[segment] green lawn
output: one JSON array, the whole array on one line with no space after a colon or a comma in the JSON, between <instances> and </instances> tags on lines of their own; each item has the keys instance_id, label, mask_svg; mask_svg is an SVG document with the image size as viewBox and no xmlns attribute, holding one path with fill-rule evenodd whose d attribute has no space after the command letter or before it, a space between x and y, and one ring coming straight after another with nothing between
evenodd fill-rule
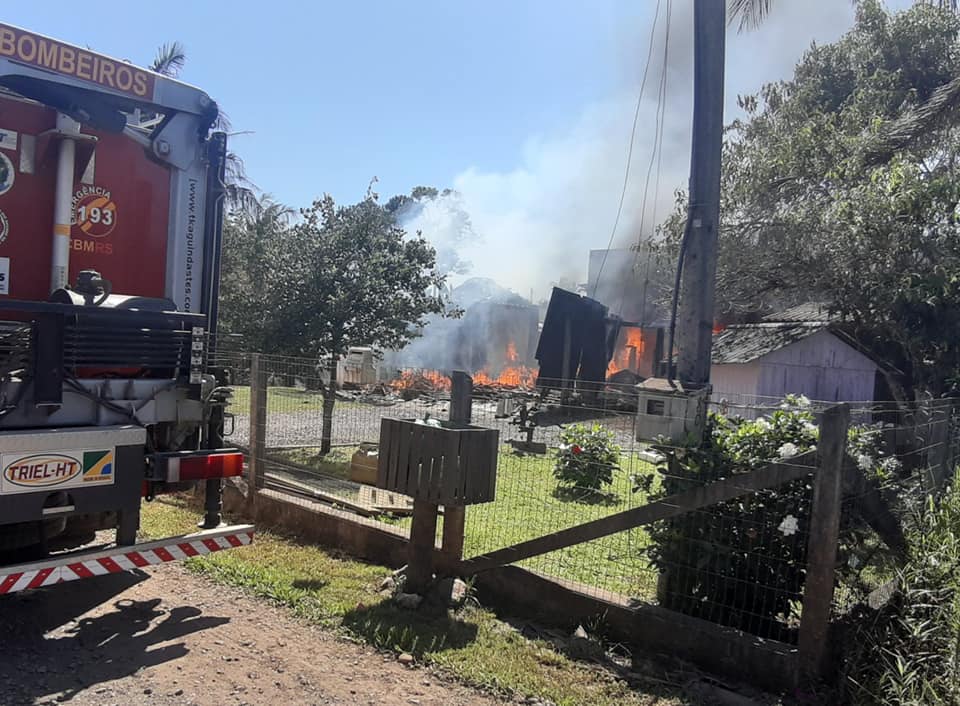
<instances>
[{"instance_id":1,"label":"green lawn","mask_svg":"<svg viewBox=\"0 0 960 706\"><path fill-rule=\"evenodd\" d=\"M186 562L189 569L218 582L238 587L286 607L303 620L326 626L387 651L410 652L421 662L433 664L469 684L515 694L549 699L557 704L626 705L682 703L678 690L666 688L659 681L643 691L633 690L607 670L573 660L543 640L529 639L489 611L475 606L454 615L403 611L377 593L378 584L390 573L387 568L357 561L260 529L253 545ZM185 500L169 496L144 506L141 531L153 538L194 531L197 513Z\"/></svg>"},{"instance_id":2,"label":"green lawn","mask_svg":"<svg viewBox=\"0 0 960 706\"><path fill-rule=\"evenodd\" d=\"M353 454L358 450L357 446L333 447L328 455L319 455L319 447L306 447L271 450L268 457L318 472L325 475L341 479L349 479L351 459Z\"/></svg>"},{"instance_id":3,"label":"green lawn","mask_svg":"<svg viewBox=\"0 0 960 706\"><path fill-rule=\"evenodd\" d=\"M652 490L657 490L659 477L654 468L633 454L622 454L620 466L614 473L612 483L600 496L587 493L562 494L552 473L556 454L553 449L546 455L519 455L504 444L499 455L496 502L468 507L465 540L465 557L475 556L644 504L649 496L644 491L634 492L631 477L654 475ZM638 528L520 562L521 566L549 575L634 597L653 599L657 578L643 552L649 541L645 529ZM271 451L272 457L336 478L349 479L350 457L358 447L334 448L328 456L320 456L315 448L300 448ZM407 517L398 520L382 519L408 528L411 520ZM441 521L437 536L443 531Z\"/></svg>"},{"instance_id":4,"label":"green lawn","mask_svg":"<svg viewBox=\"0 0 960 706\"><path fill-rule=\"evenodd\" d=\"M632 476L655 476L651 491L658 490L659 480L653 466L641 460L634 454L622 454L620 466L614 473L613 481L602 496L574 498L557 492L558 484L552 473L555 460L555 450L544 456L515 454L511 447L503 446L499 455L496 501L466 508L465 557L478 555L645 504L648 496L644 491L633 492ZM518 565L546 574L634 597L651 598L655 595L656 576L643 552L649 541L646 530L638 528L520 562ZM402 524L409 525L411 519L405 518Z\"/></svg>"}]
</instances>

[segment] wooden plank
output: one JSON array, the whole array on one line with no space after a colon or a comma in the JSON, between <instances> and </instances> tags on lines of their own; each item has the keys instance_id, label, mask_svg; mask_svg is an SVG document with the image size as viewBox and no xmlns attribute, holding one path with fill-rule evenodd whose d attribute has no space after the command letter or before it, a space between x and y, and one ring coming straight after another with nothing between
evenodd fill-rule
<instances>
[{"instance_id":1,"label":"wooden plank","mask_svg":"<svg viewBox=\"0 0 960 706\"><path fill-rule=\"evenodd\" d=\"M445 505L454 504L462 504L462 495L459 490L460 470L460 445L463 432L450 432L446 436L443 446L442 475L442 483L439 494L440 502Z\"/></svg>"},{"instance_id":2,"label":"wooden plank","mask_svg":"<svg viewBox=\"0 0 960 706\"><path fill-rule=\"evenodd\" d=\"M407 437L409 445L407 451L409 473L406 482L406 493L416 498L419 493L422 471L421 467L423 462L422 456L424 425L409 424L410 433Z\"/></svg>"},{"instance_id":3,"label":"wooden plank","mask_svg":"<svg viewBox=\"0 0 960 706\"><path fill-rule=\"evenodd\" d=\"M410 448L413 430L399 420L394 420L396 427L393 433L396 440L396 476L389 489L404 493L409 491L409 478Z\"/></svg>"},{"instance_id":4,"label":"wooden plank","mask_svg":"<svg viewBox=\"0 0 960 706\"><path fill-rule=\"evenodd\" d=\"M397 432L397 420L387 420L389 432L390 459L388 488L395 488L398 482L399 466L399 450L400 438Z\"/></svg>"},{"instance_id":5,"label":"wooden plank","mask_svg":"<svg viewBox=\"0 0 960 706\"><path fill-rule=\"evenodd\" d=\"M476 447L475 443L476 435L471 431L464 433L461 447L462 479L463 496L465 504L470 504L472 500L475 483L475 474L477 470L479 460L476 455L475 451Z\"/></svg>"},{"instance_id":6,"label":"wooden plank","mask_svg":"<svg viewBox=\"0 0 960 706\"><path fill-rule=\"evenodd\" d=\"M621 531L682 515L701 508L731 500L764 489L777 487L792 480L804 477L817 470L810 464L815 454L807 453L790 459L790 463L776 462L751 472L740 474L636 508L628 510L470 559L462 563L463 574L472 574L606 536Z\"/></svg>"},{"instance_id":7,"label":"wooden plank","mask_svg":"<svg viewBox=\"0 0 960 706\"><path fill-rule=\"evenodd\" d=\"M368 486L361 486L359 490L358 500L360 504L377 510L404 511L407 515L412 511L413 503L413 499L406 495L392 491L375 488Z\"/></svg>"},{"instance_id":8,"label":"wooden plank","mask_svg":"<svg viewBox=\"0 0 960 706\"><path fill-rule=\"evenodd\" d=\"M799 633L798 648L801 669L808 678L817 679L823 676L829 644L829 622L834 593L835 570L838 546L842 499L842 471L850 414L849 405L841 404L829 408L823 412L818 444L819 466L814 485L807 553L807 570L804 586Z\"/></svg>"},{"instance_id":9,"label":"wooden plank","mask_svg":"<svg viewBox=\"0 0 960 706\"><path fill-rule=\"evenodd\" d=\"M390 425L390 419L383 419L381 423L378 450L378 463L377 482L376 484L378 488L390 488L390 473L391 453L390 446L391 438L389 433Z\"/></svg>"},{"instance_id":10,"label":"wooden plank","mask_svg":"<svg viewBox=\"0 0 960 706\"><path fill-rule=\"evenodd\" d=\"M499 453L499 431L495 434L491 434L488 441L488 450L487 450L489 462L488 468L487 491L487 497L488 501L494 501L496 498L496 483L498 467Z\"/></svg>"},{"instance_id":11,"label":"wooden plank","mask_svg":"<svg viewBox=\"0 0 960 706\"><path fill-rule=\"evenodd\" d=\"M441 496L443 473L442 467L444 443L447 434L456 435L455 432L451 432L443 429L431 428L429 431L429 444L428 449L431 465L427 495L432 501L437 502Z\"/></svg>"}]
</instances>

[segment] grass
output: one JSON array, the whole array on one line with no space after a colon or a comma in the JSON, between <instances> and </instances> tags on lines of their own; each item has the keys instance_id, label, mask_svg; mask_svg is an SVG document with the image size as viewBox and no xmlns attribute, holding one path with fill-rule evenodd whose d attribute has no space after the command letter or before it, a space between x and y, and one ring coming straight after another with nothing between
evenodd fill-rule
<instances>
[{"instance_id":1,"label":"grass","mask_svg":"<svg viewBox=\"0 0 960 706\"><path fill-rule=\"evenodd\" d=\"M646 492L633 490L632 476L658 476L653 467L632 454L622 454L619 468L614 472L612 484L599 494L580 492L560 493L553 472L556 452L551 450L547 455L518 455L508 446L502 446L499 458L496 502L469 507L467 511L464 556L475 556L644 504L649 496ZM643 553L650 540L643 528L637 528L521 562L517 564L553 576L637 598L653 598L656 578ZM335 448L326 456L320 456L314 447L271 451L271 456L336 478L349 479L350 457L358 447ZM408 528L412 519L406 517L392 522ZM437 533L442 533L442 520Z\"/></svg>"},{"instance_id":2,"label":"grass","mask_svg":"<svg viewBox=\"0 0 960 706\"><path fill-rule=\"evenodd\" d=\"M626 705L683 703L675 692L658 685L649 693L634 691L608 671L577 662L542 640L529 638L481 607L468 607L455 616L448 614L434 615L400 610L377 593L378 584L390 573L387 568L353 560L265 531L259 531L254 545L186 562L189 569L214 581L240 588L290 609L297 617L393 652L411 652L420 662L436 666L472 686L549 699L557 704ZM195 530L196 513L183 498L166 497L144 507L141 530L149 537L169 536Z\"/></svg>"},{"instance_id":3,"label":"grass","mask_svg":"<svg viewBox=\"0 0 960 706\"><path fill-rule=\"evenodd\" d=\"M632 476L655 476L650 492L658 490L658 477L653 466L641 460L634 454L622 454L620 466L613 474L613 481L603 494L578 493L560 493L553 472L555 451L542 455L516 455L510 447L503 446L499 455L496 501L467 508L464 556L478 555L646 504L648 492L633 490ZM643 553L650 539L644 528L636 528L520 562L518 565L552 576L638 598L654 596L656 577ZM408 526L411 519L405 518L401 523Z\"/></svg>"},{"instance_id":4,"label":"grass","mask_svg":"<svg viewBox=\"0 0 960 706\"><path fill-rule=\"evenodd\" d=\"M322 455L318 453L319 447L304 447L272 450L268 453L271 458L286 462L315 471L325 475L341 479L348 480L350 476L350 468L352 455L358 450L357 446L331 448L330 454Z\"/></svg>"}]
</instances>

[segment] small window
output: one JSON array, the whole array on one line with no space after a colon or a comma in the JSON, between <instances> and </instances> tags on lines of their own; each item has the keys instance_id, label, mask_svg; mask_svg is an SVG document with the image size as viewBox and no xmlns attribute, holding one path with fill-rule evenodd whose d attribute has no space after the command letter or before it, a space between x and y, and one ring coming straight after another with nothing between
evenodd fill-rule
<instances>
[{"instance_id":1,"label":"small window","mask_svg":"<svg viewBox=\"0 0 960 706\"><path fill-rule=\"evenodd\" d=\"M648 399L646 406L646 414L656 416L665 416L665 401L660 399Z\"/></svg>"}]
</instances>

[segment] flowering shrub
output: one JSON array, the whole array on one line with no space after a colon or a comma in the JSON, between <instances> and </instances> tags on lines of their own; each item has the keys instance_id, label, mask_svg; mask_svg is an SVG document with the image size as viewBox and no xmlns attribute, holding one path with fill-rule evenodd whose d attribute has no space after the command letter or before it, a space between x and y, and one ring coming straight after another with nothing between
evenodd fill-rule
<instances>
[{"instance_id":1,"label":"flowering shrub","mask_svg":"<svg viewBox=\"0 0 960 706\"><path fill-rule=\"evenodd\" d=\"M804 479L770 490L761 491L653 525L650 531L652 541L647 551L652 563L662 571L657 597L662 606L767 637L788 641L795 615L791 601L802 592L806 555L806 534L812 497L811 488ZM753 470L775 460L785 460L816 448L819 432L805 398L791 397L768 416L751 421L714 414L709 419L706 446L695 449L662 449L670 462L663 479L661 495L680 493L728 476Z\"/></svg>"},{"instance_id":2,"label":"flowering shrub","mask_svg":"<svg viewBox=\"0 0 960 706\"><path fill-rule=\"evenodd\" d=\"M767 637L790 642L796 626L796 601L803 589L812 488L805 478L775 488L759 491L654 525L650 531L651 543L647 550L652 563L661 570L658 600L665 607ZM670 464L663 476L660 497L690 490L737 473L749 472L775 460L786 460L817 448L819 432L805 397L789 397L770 415L754 420L710 415L705 445L699 448L662 448ZM849 430L847 452L871 487L881 487L884 481L901 473L900 462L884 450L880 430L871 426L854 426ZM869 529L864 519L848 511L841 531L840 556L849 556L848 564L854 569Z\"/></svg>"},{"instance_id":3,"label":"flowering shrub","mask_svg":"<svg viewBox=\"0 0 960 706\"><path fill-rule=\"evenodd\" d=\"M560 433L560 445L553 472L561 485L592 490L598 490L612 483L614 469L618 468L621 449L615 442L613 433L596 423L590 427L581 424L574 424L563 428Z\"/></svg>"}]
</instances>

